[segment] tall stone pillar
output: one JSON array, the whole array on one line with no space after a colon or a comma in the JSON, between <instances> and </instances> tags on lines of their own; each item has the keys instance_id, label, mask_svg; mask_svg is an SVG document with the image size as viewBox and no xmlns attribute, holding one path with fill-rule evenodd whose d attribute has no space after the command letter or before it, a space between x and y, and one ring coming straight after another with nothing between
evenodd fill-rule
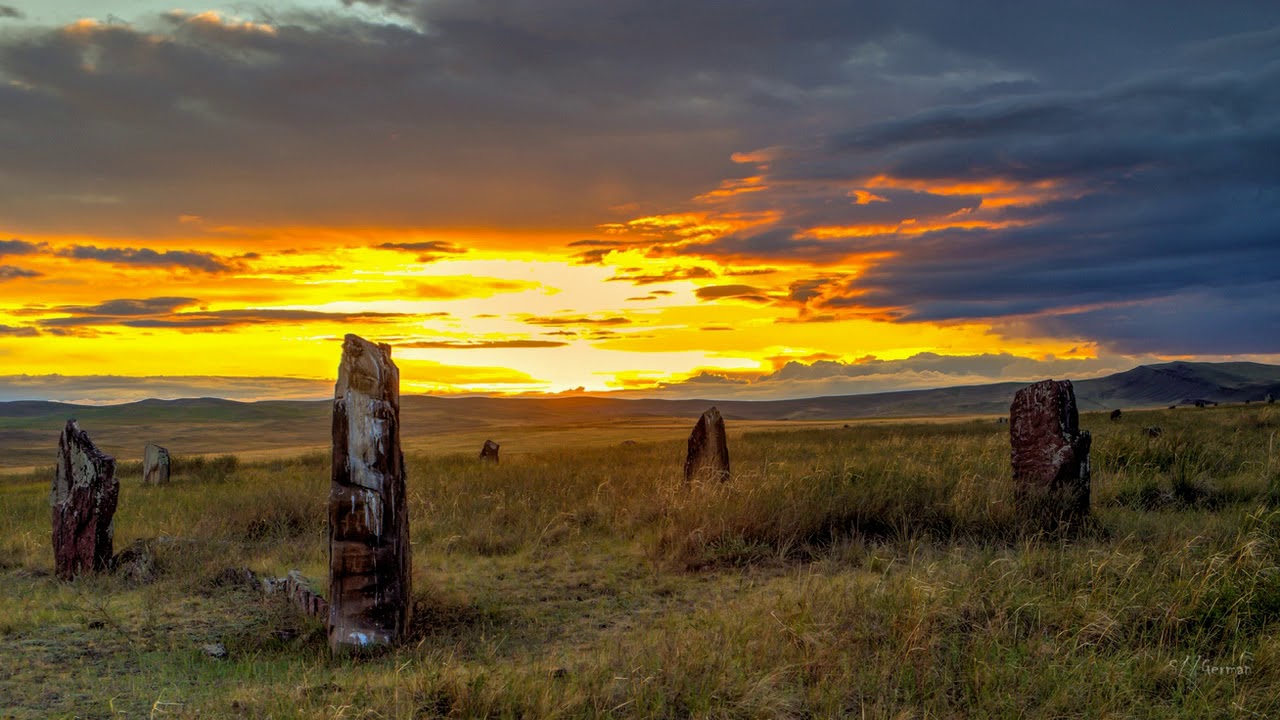
<instances>
[{"instance_id":1,"label":"tall stone pillar","mask_svg":"<svg viewBox=\"0 0 1280 720\"><path fill-rule=\"evenodd\" d=\"M411 611L411 553L404 463L399 434L399 374L387 344L376 345L349 333L345 338L334 398L332 479L329 503L330 563L329 620L329 644L335 654L397 643L405 631Z\"/></svg>"}]
</instances>

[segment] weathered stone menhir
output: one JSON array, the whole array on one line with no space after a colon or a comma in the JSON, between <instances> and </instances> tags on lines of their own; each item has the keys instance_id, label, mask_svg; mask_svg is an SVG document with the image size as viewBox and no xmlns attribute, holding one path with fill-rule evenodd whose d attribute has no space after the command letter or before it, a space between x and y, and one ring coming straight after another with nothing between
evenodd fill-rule
<instances>
[{"instance_id":1,"label":"weathered stone menhir","mask_svg":"<svg viewBox=\"0 0 1280 720\"><path fill-rule=\"evenodd\" d=\"M115 476L115 459L101 452L74 420L69 420L60 436L58 456L51 494L55 570L58 577L69 580L82 573L108 570L113 556L113 518L119 497L119 484Z\"/></svg>"},{"instance_id":2,"label":"weathered stone menhir","mask_svg":"<svg viewBox=\"0 0 1280 720\"><path fill-rule=\"evenodd\" d=\"M724 481L730 478L730 463L724 422L717 408L713 407L702 414L695 426L688 440L688 450L684 468L685 482L690 482L695 479Z\"/></svg>"},{"instance_id":3,"label":"weathered stone menhir","mask_svg":"<svg viewBox=\"0 0 1280 720\"><path fill-rule=\"evenodd\" d=\"M399 370L390 358L390 347L349 334L345 338L336 387L333 414L333 455L329 513L330 551L329 640L331 651L338 653L392 644L402 638L411 613L411 553L404 463L399 434Z\"/></svg>"},{"instance_id":4,"label":"weathered stone menhir","mask_svg":"<svg viewBox=\"0 0 1280 720\"><path fill-rule=\"evenodd\" d=\"M1090 495L1090 434L1079 429L1078 411L1071 381L1044 380L1017 391L1010 412L1010 432L1013 475L1018 508L1025 516L1047 528L1072 523L1089 515Z\"/></svg>"},{"instance_id":5,"label":"weathered stone menhir","mask_svg":"<svg viewBox=\"0 0 1280 720\"><path fill-rule=\"evenodd\" d=\"M500 445L492 440L486 440L480 452L479 456L480 460L494 463L495 464L499 463L499 455Z\"/></svg>"},{"instance_id":6,"label":"weathered stone menhir","mask_svg":"<svg viewBox=\"0 0 1280 720\"><path fill-rule=\"evenodd\" d=\"M143 482L148 485L167 484L170 479L171 464L169 451L164 447L153 444L145 445L144 454Z\"/></svg>"}]
</instances>

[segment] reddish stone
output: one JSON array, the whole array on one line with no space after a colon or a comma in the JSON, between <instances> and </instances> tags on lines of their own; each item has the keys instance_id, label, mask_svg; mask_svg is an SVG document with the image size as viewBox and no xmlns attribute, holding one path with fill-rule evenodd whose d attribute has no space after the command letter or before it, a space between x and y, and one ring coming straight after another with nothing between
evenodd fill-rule
<instances>
[{"instance_id":1,"label":"reddish stone","mask_svg":"<svg viewBox=\"0 0 1280 720\"><path fill-rule=\"evenodd\" d=\"M1017 391L1010 413L1010 430L1013 477L1018 507L1024 515L1047 527L1054 527L1063 522L1070 523L1088 515L1090 498L1090 469L1089 456L1091 437L1087 431L1080 432L1078 414L1073 387L1070 381L1045 380Z\"/></svg>"},{"instance_id":2,"label":"reddish stone","mask_svg":"<svg viewBox=\"0 0 1280 720\"><path fill-rule=\"evenodd\" d=\"M329 644L334 653L392 644L402 637L411 613L411 554L404 463L399 434L399 374L387 344L376 345L349 333L345 338L336 387L333 414L333 456L329 514L330 553Z\"/></svg>"},{"instance_id":3,"label":"reddish stone","mask_svg":"<svg viewBox=\"0 0 1280 720\"><path fill-rule=\"evenodd\" d=\"M74 420L69 420L60 436L58 457L51 495L54 557L56 574L61 578L69 580L82 573L109 570L113 555L113 518L118 502L119 484L115 476L115 460L98 449Z\"/></svg>"},{"instance_id":4,"label":"reddish stone","mask_svg":"<svg viewBox=\"0 0 1280 720\"><path fill-rule=\"evenodd\" d=\"M700 417L693 430L688 441L688 450L684 470L686 482L690 482L696 478L724 481L730 478L730 463L724 421L717 409L713 406Z\"/></svg>"}]
</instances>

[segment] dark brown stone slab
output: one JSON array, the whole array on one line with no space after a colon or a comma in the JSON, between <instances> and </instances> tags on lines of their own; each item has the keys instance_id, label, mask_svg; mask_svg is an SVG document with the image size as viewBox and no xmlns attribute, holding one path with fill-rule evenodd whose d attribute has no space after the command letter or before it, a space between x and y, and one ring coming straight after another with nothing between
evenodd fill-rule
<instances>
[{"instance_id":1,"label":"dark brown stone slab","mask_svg":"<svg viewBox=\"0 0 1280 720\"><path fill-rule=\"evenodd\" d=\"M107 570L111 565L113 554L113 518L119 497L119 484L115 476L115 460L99 450L74 420L69 420L60 436L58 456L51 494L55 571L60 578L71 579L81 573Z\"/></svg>"},{"instance_id":2,"label":"dark brown stone slab","mask_svg":"<svg viewBox=\"0 0 1280 720\"><path fill-rule=\"evenodd\" d=\"M145 445L144 454L143 481L147 485L165 484L169 482L171 469L170 455L168 450L161 446L153 444Z\"/></svg>"},{"instance_id":3,"label":"dark brown stone slab","mask_svg":"<svg viewBox=\"0 0 1280 720\"><path fill-rule=\"evenodd\" d=\"M486 440L480 452L479 458L483 461L487 461L497 464L499 461L499 453L500 445L492 440Z\"/></svg>"},{"instance_id":4,"label":"dark brown stone slab","mask_svg":"<svg viewBox=\"0 0 1280 720\"><path fill-rule=\"evenodd\" d=\"M1073 386L1070 381L1045 380L1017 391L1010 412L1010 433L1013 474L1018 508L1026 517L1048 529L1076 521L1089 514L1090 492L1090 433L1080 431Z\"/></svg>"},{"instance_id":5,"label":"dark brown stone slab","mask_svg":"<svg viewBox=\"0 0 1280 720\"><path fill-rule=\"evenodd\" d=\"M333 407L333 457L329 512L330 550L329 641L333 653L370 649L398 642L407 626L411 609L411 556L404 463L399 434L399 372L390 357L389 345L377 345L351 334L345 336Z\"/></svg>"},{"instance_id":6,"label":"dark brown stone slab","mask_svg":"<svg viewBox=\"0 0 1280 720\"><path fill-rule=\"evenodd\" d=\"M724 481L730 478L730 463L724 422L717 408L713 407L702 414L695 426L688 441L688 450L684 470L686 482L690 482L694 479Z\"/></svg>"}]
</instances>

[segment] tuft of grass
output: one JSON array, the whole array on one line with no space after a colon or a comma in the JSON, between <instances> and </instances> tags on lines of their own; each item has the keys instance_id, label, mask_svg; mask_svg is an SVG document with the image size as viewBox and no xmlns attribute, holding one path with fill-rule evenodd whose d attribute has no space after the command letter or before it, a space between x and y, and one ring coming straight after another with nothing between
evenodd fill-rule
<instances>
[{"instance_id":1,"label":"tuft of grass","mask_svg":"<svg viewBox=\"0 0 1280 720\"><path fill-rule=\"evenodd\" d=\"M202 482L221 482L233 479L240 466L239 458L234 455L224 454L213 456L200 455L178 456L171 458L171 481ZM139 467L137 474L141 474L141 463L137 463Z\"/></svg>"}]
</instances>

